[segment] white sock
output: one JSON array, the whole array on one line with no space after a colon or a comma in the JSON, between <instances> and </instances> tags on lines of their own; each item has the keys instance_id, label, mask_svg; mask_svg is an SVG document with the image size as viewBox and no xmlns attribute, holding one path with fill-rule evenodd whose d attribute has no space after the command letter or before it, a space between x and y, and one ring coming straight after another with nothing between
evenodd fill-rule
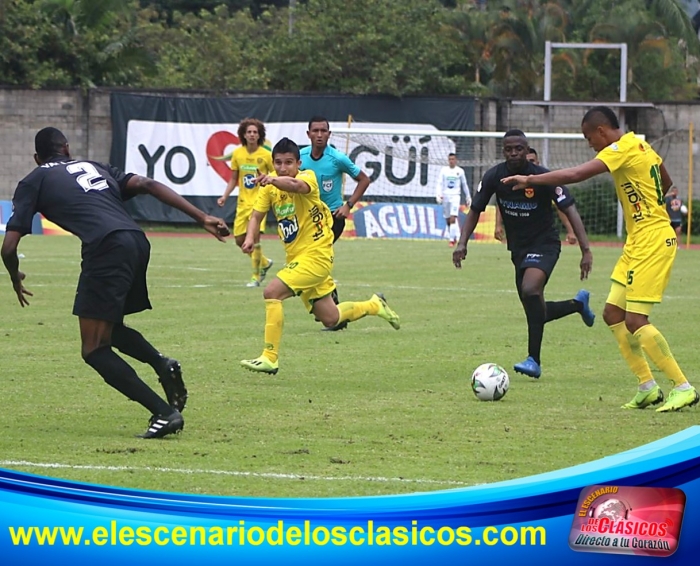
<instances>
[{"instance_id":1,"label":"white sock","mask_svg":"<svg viewBox=\"0 0 700 566\"><path fill-rule=\"evenodd\" d=\"M638 390L641 391L648 391L655 387L657 385L655 381L653 379L639 385Z\"/></svg>"},{"instance_id":2,"label":"white sock","mask_svg":"<svg viewBox=\"0 0 700 566\"><path fill-rule=\"evenodd\" d=\"M457 222L456 219L454 223L450 225L450 236L451 240L458 240L459 238L459 227Z\"/></svg>"}]
</instances>

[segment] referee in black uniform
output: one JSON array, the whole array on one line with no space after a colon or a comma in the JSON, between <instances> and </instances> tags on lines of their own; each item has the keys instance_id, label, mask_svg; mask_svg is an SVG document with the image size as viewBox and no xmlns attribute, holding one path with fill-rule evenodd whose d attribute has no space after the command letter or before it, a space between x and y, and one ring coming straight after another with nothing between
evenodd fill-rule
<instances>
[{"instance_id":1,"label":"referee in black uniform","mask_svg":"<svg viewBox=\"0 0 700 566\"><path fill-rule=\"evenodd\" d=\"M7 223L1 254L21 306L29 305L27 297L33 295L23 286L24 274L19 269L17 247L22 237L31 232L32 218L38 212L82 241L82 264L73 311L79 320L83 360L98 372L107 383L127 397L145 407L153 415L142 438L157 438L180 431L185 426L181 413L188 397L178 361L163 356L137 331L124 325L123 316L151 308L146 281L150 245L144 233L125 210L122 202L138 194L150 194L162 202L186 213L222 242L229 233L224 220L207 215L166 186L154 180L134 174L126 174L111 165L71 158L66 137L57 128L47 127L38 132L35 138L35 160L38 166L19 183L13 198L13 213ZM133 368L113 350L112 345L126 355L153 366L166 393L167 402L140 379Z\"/></svg>"}]
</instances>

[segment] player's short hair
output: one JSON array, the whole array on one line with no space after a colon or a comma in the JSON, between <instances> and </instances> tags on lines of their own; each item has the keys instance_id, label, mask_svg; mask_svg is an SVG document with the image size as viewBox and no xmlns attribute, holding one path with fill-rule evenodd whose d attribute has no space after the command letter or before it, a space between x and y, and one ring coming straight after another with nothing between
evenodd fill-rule
<instances>
[{"instance_id":1,"label":"player's short hair","mask_svg":"<svg viewBox=\"0 0 700 566\"><path fill-rule=\"evenodd\" d=\"M315 115L317 116L312 116L308 123L307 130L310 131L312 123L321 123L325 122L328 129L330 130L330 125L328 120L325 116Z\"/></svg>"},{"instance_id":2,"label":"player's short hair","mask_svg":"<svg viewBox=\"0 0 700 566\"><path fill-rule=\"evenodd\" d=\"M263 122L257 119L253 118L244 118L240 123L237 132L239 140L242 146L246 143L245 139L245 135L246 131L249 126L254 126L257 128L259 136L258 143L259 147L263 145L265 141L266 137L266 130Z\"/></svg>"},{"instance_id":3,"label":"player's short hair","mask_svg":"<svg viewBox=\"0 0 700 566\"><path fill-rule=\"evenodd\" d=\"M52 127L47 127L40 130L35 137L35 152L40 160L45 161L55 156L63 154L63 148L68 142L64 134L56 128Z\"/></svg>"},{"instance_id":4,"label":"player's short hair","mask_svg":"<svg viewBox=\"0 0 700 566\"><path fill-rule=\"evenodd\" d=\"M453 152L448 154L448 158L451 157L456 157L456 153Z\"/></svg>"},{"instance_id":5,"label":"player's short hair","mask_svg":"<svg viewBox=\"0 0 700 566\"><path fill-rule=\"evenodd\" d=\"M290 153L294 155L296 160L299 161L300 159L300 153L299 146L292 140L288 138L284 137L278 141L275 145L272 150L272 155L273 159L277 154Z\"/></svg>"},{"instance_id":6,"label":"player's short hair","mask_svg":"<svg viewBox=\"0 0 700 566\"><path fill-rule=\"evenodd\" d=\"M538 152L533 148L532 147L528 147L527 154L532 154L536 156L538 156Z\"/></svg>"},{"instance_id":7,"label":"player's short hair","mask_svg":"<svg viewBox=\"0 0 700 566\"><path fill-rule=\"evenodd\" d=\"M595 106L587 111L582 120L582 124L587 123L595 127L602 125L607 125L614 129L619 129L620 127L618 117L612 109L606 106Z\"/></svg>"},{"instance_id":8,"label":"player's short hair","mask_svg":"<svg viewBox=\"0 0 700 566\"><path fill-rule=\"evenodd\" d=\"M525 138L526 140L526 136L522 130L518 129L510 129L505 133L504 138L513 137L518 137Z\"/></svg>"}]
</instances>

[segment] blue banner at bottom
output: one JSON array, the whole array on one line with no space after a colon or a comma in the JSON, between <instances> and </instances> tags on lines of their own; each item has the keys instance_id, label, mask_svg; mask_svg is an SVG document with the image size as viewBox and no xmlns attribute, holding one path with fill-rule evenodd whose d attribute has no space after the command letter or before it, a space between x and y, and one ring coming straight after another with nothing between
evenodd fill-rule
<instances>
[{"instance_id":1,"label":"blue banner at bottom","mask_svg":"<svg viewBox=\"0 0 700 566\"><path fill-rule=\"evenodd\" d=\"M77 483L0 469L0 554L3 564L97 563L101 565L156 564L171 561L178 564L329 564L333 565L499 563L516 560L519 564L630 564L667 556L663 564L690 564L696 562L696 533L700 527L700 427L693 427L669 437L617 455L567 469L500 483L429 493L375 497L320 499L282 499L206 496L142 491Z\"/></svg>"}]
</instances>

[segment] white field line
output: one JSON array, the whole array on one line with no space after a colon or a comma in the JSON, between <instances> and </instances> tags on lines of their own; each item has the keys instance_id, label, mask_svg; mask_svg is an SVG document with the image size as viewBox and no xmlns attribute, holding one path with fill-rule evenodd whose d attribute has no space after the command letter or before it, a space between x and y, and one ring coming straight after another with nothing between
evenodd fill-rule
<instances>
[{"instance_id":1,"label":"white field line","mask_svg":"<svg viewBox=\"0 0 700 566\"><path fill-rule=\"evenodd\" d=\"M188 475L198 475L203 474L270 479L294 480L339 481L345 482L352 481L392 483L404 483L464 486L470 485L463 482L448 480L414 479L399 477L391 478L387 477L343 476L323 476L258 472L249 472L226 470L175 468L143 466L144 467L132 466L77 465L54 463L33 462L18 460L0 460L0 466L7 467L37 468L46 469L60 469L119 472L125 471L132 472L163 472Z\"/></svg>"},{"instance_id":2,"label":"white field line","mask_svg":"<svg viewBox=\"0 0 700 566\"><path fill-rule=\"evenodd\" d=\"M468 291L470 296L491 296L497 293L507 295L516 293L515 289L480 289L474 286L452 287L430 287L415 285L387 285L383 283L381 285L365 283L347 283L339 282L340 288L375 289L385 292L387 289L405 291L418 291L422 293L453 292ZM215 287L219 289L231 289L232 285L228 282L223 285L212 284L196 285L160 285L156 283L151 283L148 288L155 289L210 289ZM698 301L698 295L664 295L664 301ZM68 284L46 283L38 283L27 286L31 289L35 287L44 288L75 287L75 283ZM547 295L547 298L565 297L563 292L552 292ZM242 288L243 284L238 286Z\"/></svg>"},{"instance_id":3,"label":"white field line","mask_svg":"<svg viewBox=\"0 0 700 566\"><path fill-rule=\"evenodd\" d=\"M355 288L384 290L413 290L427 293L434 292L468 292L470 296L477 295L490 296L494 294L516 294L516 289L482 289L473 286L447 287L416 286L404 285L349 283L339 282L340 288ZM229 288L237 288L235 284L228 282L224 284L199 284L191 285L150 283L149 288L187 289L214 288L222 289ZM66 284L36 284L28 285L29 288L74 288L76 283ZM698 295L664 295L663 300L673 300L694 301L698 300ZM559 292L548 295L558 297L564 294Z\"/></svg>"}]
</instances>

